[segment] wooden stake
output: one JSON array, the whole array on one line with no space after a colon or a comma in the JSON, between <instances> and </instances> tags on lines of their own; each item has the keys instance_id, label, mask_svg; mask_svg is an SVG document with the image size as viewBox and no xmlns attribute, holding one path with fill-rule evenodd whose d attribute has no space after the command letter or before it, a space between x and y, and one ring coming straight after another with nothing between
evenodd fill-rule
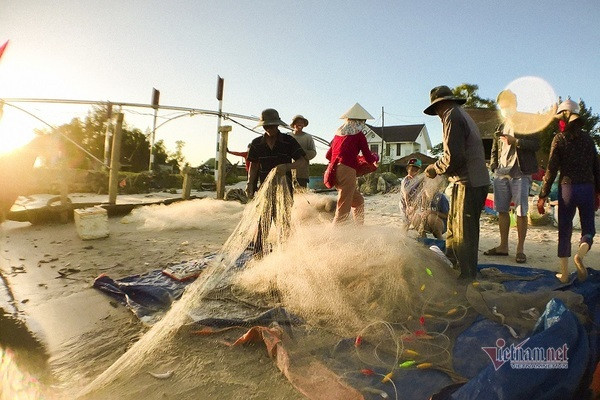
<instances>
[{"instance_id":1,"label":"wooden stake","mask_svg":"<svg viewBox=\"0 0 600 400\"><path fill-rule=\"evenodd\" d=\"M109 177L109 204L115 205L118 191L118 175L120 168L121 136L122 138L122 127L124 115L123 113L118 113L116 126L113 136L112 150Z\"/></svg>"}]
</instances>

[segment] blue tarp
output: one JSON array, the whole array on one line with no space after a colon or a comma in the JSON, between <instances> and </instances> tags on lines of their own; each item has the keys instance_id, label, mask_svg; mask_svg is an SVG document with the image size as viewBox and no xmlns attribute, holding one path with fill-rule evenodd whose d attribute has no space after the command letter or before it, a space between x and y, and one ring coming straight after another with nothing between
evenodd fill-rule
<instances>
[{"instance_id":1,"label":"blue tarp","mask_svg":"<svg viewBox=\"0 0 600 400\"><path fill-rule=\"evenodd\" d=\"M551 300L523 348L559 349L567 345L568 369L515 369L507 361L497 369L482 347L496 348L498 339L502 339L505 346L517 345L525 339L514 339L504 325L479 316L457 336L453 350L453 367L457 373L469 379L465 385L455 385L447 374L436 370L403 370L392 378L401 399L426 399L432 396L436 399L551 399L586 398L593 371L600 358L600 337L598 330L600 323L600 271L590 270L587 282L580 283L573 278L570 284L562 284L555 277L553 272L531 268L492 264L479 265L480 270L493 267L504 273L526 277L536 276L535 280L508 280L503 283L507 290L522 293L530 293L538 290L557 291L572 291L582 295L589 312L589 321L583 326L576 316L559 300ZM164 275L159 270L114 281L105 275L97 278L94 286L129 305L137 315L147 316L157 311L168 309L172 301L180 297L189 282L178 282ZM381 376L390 371L372 368L379 376L365 376L359 371L369 365L356 365L356 360L352 356L354 338L341 340L335 348L323 351L319 356L333 369L343 373L344 378L358 389L367 387L385 391L391 399L396 398L391 383L381 383ZM266 325L275 320L281 323L290 316L283 310L276 308L249 320L232 320L221 318L201 321L203 325L226 326L260 323ZM382 399L378 393L365 392L365 399ZM299 322L292 317L292 323Z\"/></svg>"}]
</instances>

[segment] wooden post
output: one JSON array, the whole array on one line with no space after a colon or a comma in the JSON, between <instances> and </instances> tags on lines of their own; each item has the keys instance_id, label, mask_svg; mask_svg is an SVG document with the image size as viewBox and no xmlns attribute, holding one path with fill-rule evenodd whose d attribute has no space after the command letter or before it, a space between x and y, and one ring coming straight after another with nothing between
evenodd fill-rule
<instances>
[{"instance_id":1,"label":"wooden post","mask_svg":"<svg viewBox=\"0 0 600 400\"><path fill-rule=\"evenodd\" d=\"M219 161L221 158L220 154L227 151L219 147L220 146L221 138L220 134L221 130L222 109L223 91L224 83L224 79L218 76L217 88L217 92L216 97L219 102L218 108L217 131L216 150L215 157L214 174L215 182L217 185L217 192L218 192L219 172L220 166ZM218 193L217 197L218 199Z\"/></svg>"},{"instance_id":2,"label":"wooden post","mask_svg":"<svg viewBox=\"0 0 600 400\"><path fill-rule=\"evenodd\" d=\"M109 204L114 205L116 201L118 189L118 175L120 168L121 136L122 138L122 127L124 115L123 113L118 113L116 126L113 136L111 160L109 178Z\"/></svg>"},{"instance_id":3,"label":"wooden post","mask_svg":"<svg viewBox=\"0 0 600 400\"><path fill-rule=\"evenodd\" d=\"M183 176L183 178L182 199L186 200L190 199L192 183L191 169L189 166L185 166L181 172Z\"/></svg>"},{"instance_id":4,"label":"wooden post","mask_svg":"<svg viewBox=\"0 0 600 400\"><path fill-rule=\"evenodd\" d=\"M233 128L229 125L224 125L219 128L220 137L220 141L219 146L221 150L219 153L218 171L217 180L217 186L216 191L217 199L224 199L225 182L226 174L226 152L228 140L228 134Z\"/></svg>"},{"instance_id":5,"label":"wooden post","mask_svg":"<svg viewBox=\"0 0 600 400\"><path fill-rule=\"evenodd\" d=\"M104 162L103 169L104 171L108 170L110 162L110 141L112 134L111 135L112 115L112 104L108 102L107 109L107 125L105 134L104 151Z\"/></svg>"},{"instance_id":6,"label":"wooden post","mask_svg":"<svg viewBox=\"0 0 600 400\"><path fill-rule=\"evenodd\" d=\"M154 152L153 150L155 139L156 124L158 108L159 103L160 91L154 88L153 87L152 101L152 105L154 109L153 128L150 137L150 153L149 166L148 170L152 173L154 166Z\"/></svg>"}]
</instances>

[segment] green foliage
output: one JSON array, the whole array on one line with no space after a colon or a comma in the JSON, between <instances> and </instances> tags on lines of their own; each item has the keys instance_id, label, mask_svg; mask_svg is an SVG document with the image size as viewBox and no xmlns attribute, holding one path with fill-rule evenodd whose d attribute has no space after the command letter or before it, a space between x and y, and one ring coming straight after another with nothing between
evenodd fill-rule
<instances>
[{"instance_id":1,"label":"green foliage","mask_svg":"<svg viewBox=\"0 0 600 400\"><path fill-rule=\"evenodd\" d=\"M309 166L309 176L323 176L324 173L327 167L327 164L321 164L317 163L313 164L311 163Z\"/></svg>"},{"instance_id":2,"label":"green foliage","mask_svg":"<svg viewBox=\"0 0 600 400\"><path fill-rule=\"evenodd\" d=\"M107 127L109 123L107 110L105 107L93 106L83 121L75 117L70 123L62 125L56 130L71 140L64 140L62 152L64 161L70 168L93 169L99 169L102 165L90 157L72 142L80 146L99 160L104 160L104 146ZM124 170L136 172L147 170L149 163L149 133L145 134L136 128L129 127L125 122L122 127L121 152L120 162ZM159 140L154 144L155 165L163 164L172 165L175 172L179 172L179 168L184 159L181 152L185 142L179 141L175 153L169 155L163 140ZM116 129L113 122L112 130ZM111 141L108 147L113 147Z\"/></svg>"},{"instance_id":3,"label":"green foliage","mask_svg":"<svg viewBox=\"0 0 600 400\"><path fill-rule=\"evenodd\" d=\"M433 146L431 150L430 151L433 156L437 156L443 154L443 143L438 143L437 145Z\"/></svg>"},{"instance_id":4,"label":"green foliage","mask_svg":"<svg viewBox=\"0 0 600 400\"><path fill-rule=\"evenodd\" d=\"M579 101L580 111L580 118L584 121L583 130L589 133L594 141L596 145L596 147L600 147L600 115L592 113L592 108L587 108L584 101L580 99Z\"/></svg>"},{"instance_id":5,"label":"green foliage","mask_svg":"<svg viewBox=\"0 0 600 400\"><path fill-rule=\"evenodd\" d=\"M148 169L149 161L149 142L147 136L138 129L136 128L132 129L124 128L122 137L121 158L122 169L135 172L143 171Z\"/></svg>"},{"instance_id":6,"label":"green foliage","mask_svg":"<svg viewBox=\"0 0 600 400\"><path fill-rule=\"evenodd\" d=\"M478 96L477 92L479 88L478 85L466 83L462 83L464 84L459 85L452 89L453 95L466 99L465 107L480 108L485 108L492 109L496 108L496 102L491 99L485 99Z\"/></svg>"}]
</instances>

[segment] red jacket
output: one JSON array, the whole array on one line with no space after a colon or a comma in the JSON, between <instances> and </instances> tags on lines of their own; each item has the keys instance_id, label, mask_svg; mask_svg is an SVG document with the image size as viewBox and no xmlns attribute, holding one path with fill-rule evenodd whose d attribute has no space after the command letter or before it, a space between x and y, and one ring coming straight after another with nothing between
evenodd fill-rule
<instances>
[{"instance_id":1,"label":"red jacket","mask_svg":"<svg viewBox=\"0 0 600 400\"><path fill-rule=\"evenodd\" d=\"M331 143L328 151L325 157L331 162L339 158L340 163L358 170L358 155L360 151L368 163L374 163L378 161L373 153L369 149L365 135L361 132L353 135L348 135L342 136L336 135Z\"/></svg>"}]
</instances>

